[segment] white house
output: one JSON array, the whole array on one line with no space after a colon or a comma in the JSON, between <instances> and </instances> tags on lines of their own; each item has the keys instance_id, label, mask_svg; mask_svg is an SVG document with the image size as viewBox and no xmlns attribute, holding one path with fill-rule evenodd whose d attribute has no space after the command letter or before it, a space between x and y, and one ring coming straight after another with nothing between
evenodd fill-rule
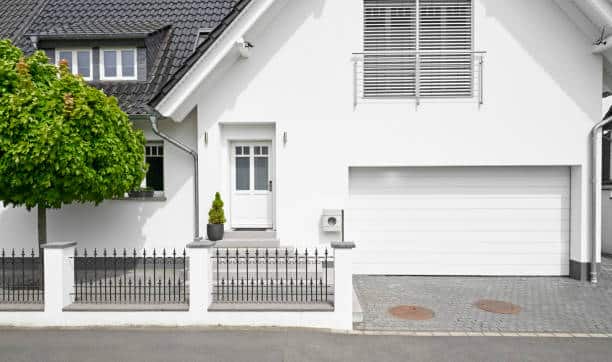
<instances>
[{"instance_id":1,"label":"white house","mask_svg":"<svg viewBox=\"0 0 612 362\"><path fill-rule=\"evenodd\" d=\"M230 241L247 239L256 245L319 245L342 239L356 242L353 271L365 274L461 275L565 275L586 280L594 254L598 259L601 246L600 196L593 198L591 180L595 171L595 190L600 190L600 170L591 170L592 159L600 165L600 143L592 152L592 129L601 119L602 95L612 84L607 38L612 24L612 5L606 0L371 0L339 1L243 0L203 37L201 41L149 101L148 114L158 120L161 131L198 152L199 232L205 234L206 214L216 190L224 197ZM147 150L163 159L163 192L148 200L110 200L98 207L74 205L49 213L49 239L77 241L80 246L99 247L182 246L193 240L193 162L189 155L163 140L163 154ZM35 245L35 216L22 209L0 209L1 247ZM160 141L144 114L134 120L151 141ZM335 218L339 227L324 227L324 210L345 210Z\"/></svg>"}]
</instances>

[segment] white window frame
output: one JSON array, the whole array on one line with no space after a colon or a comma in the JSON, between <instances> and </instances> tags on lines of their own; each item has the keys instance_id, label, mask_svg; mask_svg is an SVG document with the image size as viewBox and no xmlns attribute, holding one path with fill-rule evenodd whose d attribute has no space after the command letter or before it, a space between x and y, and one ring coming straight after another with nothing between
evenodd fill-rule
<instances>
[{"instance_id":1,"label":"white window frame","mask_svg":"<svg viewBox=\"0 0 612 362\"><path fill-rule=\"evenodd\" d=\"M72 59L71 60L72 67L71 70L72 74L76 75L80 75L78 72L78 58L77 54L84 51L89 53L89 63L90 75L87 77L83 76L83 79L89 81L93 80L93 52L91 48L55 48L55 62L56 66L59 66L61 60L60 55L61 52L71 52Z\"/></svg>"},{"instance_id":2,"label":"white window frame","mask_svg":"<svg viewBox=\"0 0 612 362\"><path fill-rule=\"evenodd\" d=\"M138 76L138 64L137 62L138 56L136 47L115 47L111 48L100 48L99 53L100 51L100 80L137 80ZM107 76L105 75L104 60L104 51L115 51L117 55L117 75L113 77ZM134 75L129 77L123 76L122 61L122 51L126 50L132 50L134 53Z\"/></svg>"}]
</instances>

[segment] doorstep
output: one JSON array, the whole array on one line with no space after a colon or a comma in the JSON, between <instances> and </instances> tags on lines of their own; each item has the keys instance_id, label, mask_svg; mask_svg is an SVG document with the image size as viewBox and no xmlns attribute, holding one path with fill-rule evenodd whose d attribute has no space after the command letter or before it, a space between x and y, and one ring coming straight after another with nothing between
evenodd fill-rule
<instances>
[{"instance_id":1,"label":"doorstep","mask_svg":"<svg viewBox=\"0 0 612 362\"><path fill-rule=\"evenodd\" d=\"M72 304L63 308L63 311L76 311L80 312L87 311L97 312L112 311L130 312L141 311L152 311L156 312L163 311L189 311L189 304Z\"/></svg>"},{"instance_id":2,"label":"doorstep","mask_svg":"<svg viewBox=\"0 0 612 362\"><path fill-rule=\"evenodd\" d=\"M240 230L236 231L225 231L223 239L216 242L214 247L221 248L276 248L280 247L280 242L276 235L276 231L266 230Z\"/></svg>"}]
</instances>

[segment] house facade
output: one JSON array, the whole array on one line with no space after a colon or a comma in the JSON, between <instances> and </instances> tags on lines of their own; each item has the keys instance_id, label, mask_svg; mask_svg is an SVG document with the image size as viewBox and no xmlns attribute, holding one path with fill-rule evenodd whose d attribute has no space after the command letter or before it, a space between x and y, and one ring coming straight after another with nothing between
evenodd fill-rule
<instances>
[{"instance_id":1,"label":"house facade","mask_svg":"<svg viewBox=\"0 0 612 362\"><path fill-rule=\"evenodd\" d=\"M100 25L96 37L60 17L50 25L46 11L53 12L71 2L48 2L19 35L49 54L51 61L71 57L74 70L90 76L93 83L118 96L148 138L147 159L152 166L145 182L158 192L150 199L109 200L99 206L71 205L49 213L49 239L78 241L79 245L98 248L181 246L193 240L194 187L198 190L200 232L205 230L207 210L216 191L224 197L229 239L243 240L249 232L262 231L250 242L263 247L286 245L303 247L341 240L356 241L352 272L364 274L463 275L567 275L586 280L592 258L602 243L592 224L591 129L601 119L602 91L607 89L607 55L593 53L593 36L598 24L580 5L570 1L426 0L295 1L253 0L231 2L197 1L183 10L198 19L182 27L183 11L173 18ZM35 245L35 215L19 208L0 210L3 246ZM197 151L199 180L195 186L192 160L188 155L152 132L149 117L157 118L162 132ZM104 12L92 10L81 15L104 23ZM88 2L74 1L77 8Z\"/></svg>"}]
</instances>

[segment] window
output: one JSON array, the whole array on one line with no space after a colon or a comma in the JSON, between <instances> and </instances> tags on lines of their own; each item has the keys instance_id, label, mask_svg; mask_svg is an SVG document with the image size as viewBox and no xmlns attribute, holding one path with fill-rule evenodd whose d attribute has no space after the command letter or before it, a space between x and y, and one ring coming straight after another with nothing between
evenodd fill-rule
<instances>
[{"instance_id":1,"label":"window","mask_svg":"<svg viewBox=\"0 0 612 362\"><path fill-rule=\"evenodd\" d=\"M92 54L91 49L56 49L56 65L60 65L59 64L61 60L66 60L69 68L74 75L78 74L82 76L85 80L92 80Z\"/></svg>"},{"instance_id":2,"label":"window","mask_svg":"<svg viewBox=\"0 0 612 362\"><path fill-rule=\"evenodd\" d=\"M163 163L164 152L163 143L159 142L148 142L145 147L145 153L146 161L149 166L145 180L145 186L152 189L155 191L164 191L164 161Z\"/></svg>"},{"instance_id":3,"label":"window","mask_svg":"<svg viewBox=\"0 0 612 362\"><path fill-rule=\"evenodd\" d=\"M364 0L364 61L363 78L364 96L368 98L387 97L417 97L422 98L471 97L473 87L472 0Z\"/></svg>"},{"instance_id":4,"label":"window","mask_svg":"<svg viewBox=\"0 0 612 362\"><path fill-rule=\"evenodd\" d=\"M137 54L136 49L132 48L126 49L100 49L101 58L100 67L101 80L137 80L137 71L136 67L137 61Z\"/></svg>"}]
</instances>

